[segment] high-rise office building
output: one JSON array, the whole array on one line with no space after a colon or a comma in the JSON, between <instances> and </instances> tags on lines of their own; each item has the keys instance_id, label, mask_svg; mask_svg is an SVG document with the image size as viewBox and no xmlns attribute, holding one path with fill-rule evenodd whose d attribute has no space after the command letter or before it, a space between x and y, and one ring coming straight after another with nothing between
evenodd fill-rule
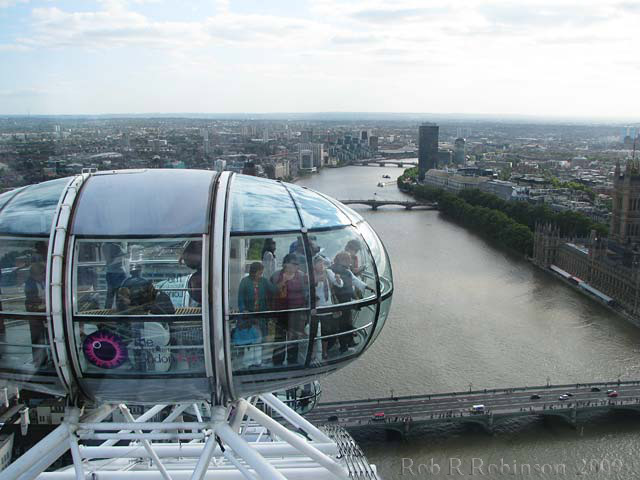
<instances>
[{"instance_id":1,"label":"high-rise office building","mask_svg":"<svg viewBox=\"0 0 640 480\"><path fill-rule=\"evenodd\" d=\"M427 171L434 168L437 168L438 160L438 147L439 127L434 123L424 123L419 126L419 160L418 164L419 168L419 179L423 181Z\"/></svg>"},{"instance_id":2,"label":"high-rise office building","mask_svg":"<svg viewBox=\"0 0 640 480\"><path fill-rule=\"evenodd\" d=\"M455 139L454 146L454 162L459 165L465 165L465 160L466 153L465 151L466 147L466 143L464 138L459 137Z\"/></svg>"},{"instance_id":3,"label":"high-rise office building","mask_svg":"<svg viewBox=\"0 0 640 480\"><path fill-rule=\"evenodd\" d=\"M301 133L301 141L304 142L312 142L313 138L313 130L309 129L305 130L304 129Z\"/></svg>"},{"instance_id":4,"label":"high-rise office building","mask_svg":"<svg viewBox=\"0 0 640 480\"><path fill-rule=\"evenodd\" d=\"M454 162L453 161L453 152L449 149L439 149L438 152L437 166L444 166L449 165Z\"/></svg>"},{"instance_id":5,"label":"high-rise office building","mask_svg":"<svg viewBox=\"0 0 640 480\"><path fill-rule=\"evenodd\" d=\"M299 169L306 171L313 171L316 169L313 165L313 154L311 150L299 150Z\"/></svg>"},{"instance_id":6,"label":"high-rise office building","mask_svg":"<svg viewBox=\"0 0 640 480\"><path fill-rule=\"evenodd\" d=\"M624 143L628 143L627 137L628 137L632 140L636 138L638 135L638 128L637 128L633 126L626 126L622 128L622 132L621 136L620 141Z\"/></svg>"},{"instance_id":7,"label":"high-rise office building","mask_svg":"<svg viewBox=\"0 0 640 480\"><path fill-rule=\"evenodd\" d=\"M312 152L312 166L318 169L323 167L324 148L322 143L302 143L297 146L299 151L307 150Z\"/></svg>"}]
</instances>

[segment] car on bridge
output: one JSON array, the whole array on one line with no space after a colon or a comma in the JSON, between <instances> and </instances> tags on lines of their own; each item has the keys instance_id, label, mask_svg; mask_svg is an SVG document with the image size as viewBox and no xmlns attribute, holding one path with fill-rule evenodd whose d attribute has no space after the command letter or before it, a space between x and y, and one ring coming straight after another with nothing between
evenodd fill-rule
<instances>
[{"instance_id":1,"label":"car on bridge","mask_svg":"<svg viewBox=\"0 0 640 480\"><path fill-rule=\"evenodd\" d=\"M481 404L477 405L473 405L469 410L471 414L484 414L485 412L485 406Z\"/></svg>"},{"instance_id":2,"label":"car on bridge","mask_svg":"<svg viewBox=\"0 0 640 480\"><path fill-rule=\"evenodd\" d=\"M558 398L560 401L564 401L569 399L570 398L567 394L563 394L558 397Z\"/></svg>"},{"instance_id":3,"label":"car on bridge","mask_svg":"<svg viewBox=\"0 0 640 480\"><path fill-rule=\"evenodd\" d=\"M373 414L372 419L374 421L384 421L385 419L385 413L383 412L377 412Z\"/></svg>"},{"instance_id":4,"label":"car on bridge","mask_svg":"<svg viewBox=\"0 0 640 480\"><path fill-rule=\"evenodd\" d=\"M613 398L618 397L618 395L619 395L617 391L614 390L612 391L611 392L607 394L607 396Z\"/></svg>"},{"instance_id":5,"label":"car on bridge","mask_svg":"<svg viewBox=\"0 0 640 480\"><path fill-rule=\"evenodd\" d=\"M595 387L595 386L591 388L591 392L599 392L602 390L598 387Z\"/></svg>"},{"instance_id":6,"label":"car on bridge","mask_svg":"<svg viewBox=\"0 0 640 480\"><path fill-rule=\"evenodd\" d=\"M537 394L534 394L530 396L530 399L533 400L537 400L541 399L541 396Z\"/></svg>"},{"instance_id":7,"label":"car on bridge","mask_svg":"<svg viewBox=\"0 0 640 480\"><path fill-rule=\"evenodd\" d=\"M336 415L332 415L330 416L329 416L327 421L332 422L338 422L338 416Z\"/></svg>"}]
</instances>

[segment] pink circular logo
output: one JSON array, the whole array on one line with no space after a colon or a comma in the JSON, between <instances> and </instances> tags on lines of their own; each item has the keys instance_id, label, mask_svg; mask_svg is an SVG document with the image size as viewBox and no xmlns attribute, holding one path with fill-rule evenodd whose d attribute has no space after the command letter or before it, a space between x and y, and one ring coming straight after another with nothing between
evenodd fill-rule
<instances>
[{"instance_id":1,"label":"pink circular logo","mask_svg":"<svg viewBox=\"0 0 640 480\"><path fill-rule=\"evenodd\" d=\"M88 335L83 342L83 350L86 357L89 362L94 365L101 368L110 369L118 368L128 359L128 355L126 347L122 338L118 335L108 331L101 330Z\"/></svg>"}]
</instances>

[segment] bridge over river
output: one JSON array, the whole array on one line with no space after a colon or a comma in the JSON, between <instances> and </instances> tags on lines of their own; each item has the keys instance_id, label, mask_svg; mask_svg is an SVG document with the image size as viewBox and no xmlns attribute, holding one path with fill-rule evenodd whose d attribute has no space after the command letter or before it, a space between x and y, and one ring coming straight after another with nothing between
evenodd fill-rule
<instances>
[{"instance_id":1,"label":"bridge over river","mask_svg":"<svg viewBox=\"0 0 640 480\"><path fill-rule=\"evenodd\" d=\"M336 424L346 428L371 427L395 431L403 435L408 433L416 426L440 422L478 424L490 432L500 421L516 417L533 416L559 418L574 427L588 413L601 412L630 411L640 413L640 381L590 383L482 390L425 395L398 396L351 401L322 403L305 416L314 424ZM472 411L474 405L484 405L477 413ZM617 396L609 397L608 390L617 391ZM571 395L561 400L560 395Z\"/></svg>"},{"instance_id":2,"label":"bridge over river","mask_svg":"<svg viewBox=\"0 0 640 480\"><path fill-rule=\"evenodd\" d=\"M391 165L395 165L399 167L412 166L417 166L418 162L413 159L405 159L407 160L399 159L365 159L363 160L355 160L350 163L350 165L355 166L378 166L383 167Z\"/></svg>"},{"instance_id":3,"label":"bridge over river","mask_svg":"<svg viewBox=\"0 0 640 480\"><path fill-rule=\"evenodd\" d=\"M377 210L379 207L388 205L401 206L408 210L412 210L414 208L419 208L425 210L437 210L437 203L427 203L414 201L394 200L382 200L373 198L375 199L356 199L340 200L340 202L346 205L350 205L357 204L370 206L373 210Z\"/></svg>"}]
</instances>

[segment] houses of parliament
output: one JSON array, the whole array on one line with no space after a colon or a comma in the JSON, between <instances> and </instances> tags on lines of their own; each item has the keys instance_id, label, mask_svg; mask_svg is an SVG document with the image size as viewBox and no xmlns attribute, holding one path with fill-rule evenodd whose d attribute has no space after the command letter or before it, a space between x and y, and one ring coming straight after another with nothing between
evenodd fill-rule
<instances>
[{"instance_id":1,"label":"houses of parliament","mask_svg":"<svg viewBox=\"0 0 640 480\"><path fill-rule=\"evenodd\" d=\"M613 205L609 237L600 237L593 231L588 239L570 239L561 237L558 228L550 225L538 225L534 235L533 262L544 269L554 265L612 298L617 306L635 318L637 322L640 318L640 162L629 161L623 173L618 163L615 170L614 180Z\"/></svg>"}]
</instances>

